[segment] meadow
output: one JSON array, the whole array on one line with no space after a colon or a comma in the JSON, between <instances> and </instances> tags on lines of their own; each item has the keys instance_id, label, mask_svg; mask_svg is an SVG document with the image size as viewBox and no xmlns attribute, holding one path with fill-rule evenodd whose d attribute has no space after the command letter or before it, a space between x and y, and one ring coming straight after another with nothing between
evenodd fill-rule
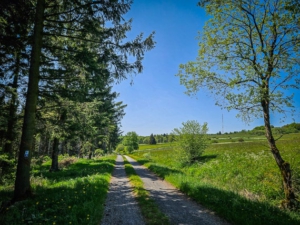
<instances>
[{"instance_id":1,"label":"meadow","mask_svg":"<svg viewBox=\"0 0 300 225\"><path fill-rule=\"evenodd\" d=\"M51 225L58 224L99 224L104 208L104 203L109 184L109 179L115 163L115 157L114 155L91 160L85 159L80 159L60 156L60 164L61 170L58 172L49 172L51 160L42 158L34 161L32 170L31 183L34 194L33 198L28 199L14 204L13 206L5 208L0 217L0 224L10 225L25 224L47 224ZM3 202L10 200L13 194L13 184L0 187L0 198Z\"/></svg>"},{"instance_id":2,"label":"meadow","mask_svg":"<svg viewBox=\"0 0 300 225\"><path fill-rule=\"evenodd\" d=\"M274 224L283 225L300 224L300 211L289 211L281 209L281 202L284 198L280 172L268 148L267 142L260 136L251 135L247 134L243 135L241 133L232 135L210 135L209 137L212 143L202 156L200 161L196 163L182 167L174 159L174 154L171 145L163 150L143 146L143 148L149 150L136 151L131 156L160 176L174 185L179 189L201 204L214 211L219 215L234 224L259 225ZM299 197L300 191L300 134L289 134L281 137L277 142L278 146L282 153L282 157L291 164L293 171L293 177L294 185ZM219 141L215 144L213 140Z\"/></svg>"},{"instance_id":3,"label":"meadow","mask_svg":"<svg viewBox=\"0 0 300 225\"><path fill-rule=\"evenodd\" d=\"M158 150L159 149L167 149L171 146L170 145L169 143L159 143L155 145L144 144L140 144L139 147L139 149L140 151L145 150L154 149Z\"/></svg>"}]
</instances>

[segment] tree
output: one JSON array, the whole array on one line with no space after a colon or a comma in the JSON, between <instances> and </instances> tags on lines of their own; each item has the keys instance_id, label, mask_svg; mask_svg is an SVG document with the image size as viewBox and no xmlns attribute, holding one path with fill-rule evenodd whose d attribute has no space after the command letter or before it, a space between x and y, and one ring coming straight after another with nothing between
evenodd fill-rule
<instances>
[{"instance_id":1,"label":"tree","mask_svg":"<svg viewBox=\"0 0 300 225\"><path fill-rule=\"evenodd\" d=\"M132 130L132 132L128 132L125 136L122 143L123 143L124 146L129 147L131 148L124 148L129 150L129 154L130 152L130 151L139 149L139 143L138 136L135 131L134 133Z\"/></svg>"},{"instance_id":2,"label":"tree","mask_svg":"<svg viewBox=\"0 0 300 225\"><path fill-rule=\"evenodd\" d=\"M123 154L125 152L125 148L123 144L118 144L118 146L116 148L115 152L119 154Z\"/></svg>"},{"instance_id":3,"label":"tree","mask_svg":"<svg viewBox=\"0 0 300 225\"><path fill-rule=\"evenodd\" d=\"M33 142L35 131L35 126L36 106L38 95L38 91L39 71L42 42L43 22L45 6L45 0L38 0L36 8L35 21L33 36L32 38L33 40L30 63L28 87L27 92L22 133L21 142L19 152L18 163L16 175L14 194L13 201L22 200L20 199L26 198L32 195L30 183L30 167L32 152Z\"/></svg>"},{"instance_id":4,"label":"tree","mask_svg":"<svg viewBox=\"0 0 300 225\"><path fill-rule=\"evenodd\" d=\"M151 145L155 145L156 144L156 140L153 134L150 135L149 144Z\"/></svg>"},{"instance_id":5,"label":"tree","mask_svg":"<svg viewBox=\"0 0 300 225\"><path fill-rule=\"evenodd\" d=\"M182 165L192 163L198 160L208 145L208 139L206 135L208 130L207 123L205 123L201 126L197 121L192 120L181 124L184 126L180 128L176 128L171 132L174 134L176 143L175 144L176 155L177 161L181 163Z\"/></svg>"},{"instance_id":6,"label":"tree","mask_svg":"<svg viewBox=\"0 0 300 225\"><path fill-rule=\"evenodd\" d=\"M149 144L150 140L150 137L148 136L146 137L144 137L143 142L143 144Z\"/></svg>"},{"instance_id":7,"label":"tree","mask_svg":"<svg viewBox=\"0 0 300 225\"><path fill-rule=\"evenodd\" d=\"M197 60L180 66L179 74L180 81L187 89L187 94L193 94L204 88L208 89L216 98L216 104L229 110L234 109L239 110L239 116L248 122L254 117L264 119L265 135L268 141L271 152L282 175L285 197L282 205L289 208L296 208L297 202L292 183L292 173L289 163L282 158L272 133L270 119L270 111L284 113L286 108L292 106L293 95L287 95L286 89L299 88L299 59L300 37L299 14L294 14L285 8L285 0L271 0L235 1L201 0L198 5L206 8L206 10L212 17L204 27L204 31L199 38L199 50Z\"/></svg>"},{"instance_id":8,"label":"tree","mask_svg":"<svg viewBox=\"0 0 300 225\"><path fill-rule=\"evenodd\" d=\"M125 153L130 154L132 153L134 149L133 148L132 146L125 146Z\"/></svg>"},{"instance_id":9,"label":"tree","mask_svg":"<svg viewBox=\"0 0 300 225\"><path fill-rule=\"evenodd\" d=\"M0 71L0 95L3 99L7 107L2 107L0 109L6 118L0 122L1 126L0 132L0 146L2 146L2 139L6 140L3 146L3 153L7 155L9 159L15 158L16 149L15 147L19 135L17 126L19 117L17 110L21 108L19 104L20 102L20 94L22 94L24 86L27 82L24 78L28 70L28 35L29 27L32 23L32 17L29 13L31 3L27 1L3 0L0 4L1 11L0 14ZM0 166L2 170L2 175L9 174L12 167L4 165ZM3 131L4 135L1 134L3 127L7 128ZM23 24L19 22L23 20ZM0 101L2 104L2 98Z\"/></svg>"},{"instance_id":10,"label":"tree","mask_svg":"<svg viewBox=\"0 0 300 225\"><path fill-rule=\"evenodd\" d=\"M138 35L133 41L122 42L126 36L126 32L131 29L131 21L125 21L123 16L130 8L132 1L128 0L122 1L61 1L37 0L32 13L35 14L35 19L32 25L33 31L28 32L32 34L30 47L31 51L29 74L22 133L15 184L15 188L13 201L20 200L31 195L30 179L30 163L33 150L36 120L36 113L39 91L41 86L53 85L50 80L57 81L61 78L71 78L70 83L66 83L66 91L70 90L68 85L73 84L72 88L74 92L81 86L82 82L75 82L81 79L89 78L87 83L97 82L97 78L106 76L106 80L117 81L127 78L128 74L140 73L142 70L142 61L145 51L152 49L154 47L153 34L144 39L142 34ZM94 71L88 70L89 64L86 64L84 60L95 56L98 61L92 65L97 65ZM75 58L81 58L81 64L72 64ZM97 76L90 77L86 74L97 74ZM71 52L74 54L62 54L62 52ZM86 88L87 95L91 89ZM62 56L68 56L67 60ZM50 68L55 69L53 73ZM84 99L84 94L80 96Z\"/></svg>"}]
</instances>

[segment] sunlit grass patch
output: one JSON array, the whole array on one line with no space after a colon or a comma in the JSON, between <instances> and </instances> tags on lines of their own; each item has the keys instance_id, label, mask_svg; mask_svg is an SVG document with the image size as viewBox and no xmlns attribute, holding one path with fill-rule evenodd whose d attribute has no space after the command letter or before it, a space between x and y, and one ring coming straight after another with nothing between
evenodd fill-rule
<instances>
[{"instance_id":1,"label":"sunlit grass patch","mask_svg":"<svg viewBox=\"0 0 300 225\"><path fill-rule=\"evenodd\" d=\"M215 211L227 220L236 224L287 224L300 224L300 211L296 212L291 212L280 210L280 204L284 197L281 174L279 170L265 140L256 139L258 140L251 142L240 142L219 144L211 145L203 154L200 161L190 166L182 167L176 163L172 149L168 150L154 151L149 151L151 158L145 158L143 152L136 152L130 156L136 159L157 174L173 184L179 189L186 193L197 201ZM291 164L293 171L294 186L298 195L300 194L300 134L294 134L290 135L286 135L278 141L278 147L282 153L282 157Z\"/></svg>"},{"instance_id":2,"label":"sunlit grass patch","mask_svg":"<svg viewBox=\"0 0 300 225\"><path fill-rule=\"evenodd\" d=\"M104 204L109 185L110 176L114 166L115 156L108 156L98 160L92 160L82 159L58 172L52 173L42 169L38 174L38 167L34 172L31 178L32 188L34 193L34 197L25 201L19 202L8 208L6 212L0 216L0 224L77 224L99 224L104 208ZM1 189L0 194L1 198L6 192ZM10 196L13 189L9 189Z\"/></svg>"},{"instance_id":3,"label":"sunlit grass patch","mask_svg":"<svg viewBox=\"0 0 300 225\"><path fill-rule=\"evenodd\" d=\"M153 145L147 144L140 144L139 146L139 150L145 150L152 149L156 149L169 148L171 144L169 143L161 143Z\"/></svg>"}]
</instances>

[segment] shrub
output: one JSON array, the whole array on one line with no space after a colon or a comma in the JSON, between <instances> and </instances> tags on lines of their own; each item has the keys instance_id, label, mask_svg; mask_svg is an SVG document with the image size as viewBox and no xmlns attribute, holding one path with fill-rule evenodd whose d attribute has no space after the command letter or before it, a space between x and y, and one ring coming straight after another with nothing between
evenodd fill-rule
<instances>
[{"instance_id":1,"label":"shrub","mask_svg":"<svg viewBox=\"0 0 300 225\"><path fill-rule=\"evenodd\" d=\"M0 157L0 184L8 183L12 181L15 177L15 175L16 163L14 159L10 159L10 157L6 154L1 154Z\"/></svg>"},{"instance_id":2,"label":"shrub","mask_svg":"<svg viewBox=\"0 0 300 225\"><path fill-rule=\"evenodd\" d=\"M182 164L183 165L188 163L192 163L198 160L208 145L208 139L206 134L208 130L207 125L207 123L204 123L202 127L197 121L193 120L191 121L187 121L186 123L182 123L183 127L174 129L172 133L174 134L176 139L175 148L175 156L178 162Z\"/></svg>"},{"instance_id":3,"label":"shrub","mask_svg":"<svg viewBox=\"0 0 300 225\"><path fill-rule=\"evenodd\" d=\"M128 154L132 153L134 149L133 148L132 146L125 146L125 152Z\"/></svg>"},{"instance_id":4,"label":"shrub","mask_svg":"<svg viewBox=\"0 0 300 225\"><path fill-rule=\"evenodd\" d=\"M211 143L218 143L218 141L216 140L212 140Z\"/></svg>"},{"instance_id":5,"label":"shrub","mask_svg":"<svg viewBox=\"0 0 300 225\"><path fill-rule=\"evenodd\" d=\"M146 160L151 161L151 154L149 151L148 153L144 153L143 156L143 158L148 159Z\"/></svg>"},{"instance_id":6,"label":"shrub","mask_svg":"<svg viewBox=\"0 0 300 225\"><path fill-rule=\"evenodd\" d=\"M244 139L243 138L239 138L238 141L240 142L244 142Z\"/></svg>"},{"instance_id":7,"label":"shrub","mask_svg":"<svg viewBox=\"0 0 300 225\"><path fill-rule=\"evenodd\" d=\"M60 170L61 169L67 167L72 164L77 162L79 160L75 157L67 157L58 162L58 166Z\"/></svg>"},{"instance_id":8,"label":"shrub","mask_svg":"<svg viewBox=\"0 0 300 225\"><path fill-rule=\"evenodd\" d=\"M124 153L125 149L125 148L123 144L119 144L116 149L116 152L122 154Z\"/></svg>"},{"instance_id":9,"label":"shrub","mask_svg":"<svg viewBox=\"0 0 300 225\"><path fill-rule=\"evenodd\" d=\"M130 146L134 149L137 150L139 147L139 141L138 136L136 132L132 131L133 132L128 132L124 138L123 139L122 144L125 146Z\"/></svg>"},{"instance_id":10,"label":"shrub","mask_svg":"<svg viewBox=\"0 0 300 225\"><path fill-rule=\"evenodd\" d=\"M104 150L100 149L96 149L94 153L95 156L103 156L104 154Z\"/></svg>"}]
</instances>

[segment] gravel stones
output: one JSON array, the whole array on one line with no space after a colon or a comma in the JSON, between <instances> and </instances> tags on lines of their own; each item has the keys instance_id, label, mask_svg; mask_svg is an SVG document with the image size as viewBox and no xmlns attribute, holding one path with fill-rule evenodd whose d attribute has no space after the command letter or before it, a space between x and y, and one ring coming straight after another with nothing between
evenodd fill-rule
<instances>
[{"instance_id":1,"label":"gravel stones","mask_svg":"<svg viewBox=\"0 0 300 225\"><path fill-rule=\"evenodd\" d=\"M169 217L171 225L230 225L225 221L218 217L212 212L206 209L188 198L174 187L172 185L158 177L146 168L138 163L130 157L125 156L134 168L137 174L140 176L144 183L144 188L150 193L150 197L155 200L155 201L162 212ZM118 155L117 157L116 164L112 177L108 194L105 205L105 209L101 225L145 225L144 221L137 203L134 198L131 186L125 172L124 164L122 156Z\"/></svg>"},{"instance_id":2,"label":"gravel stones","mask_svg":"<svg viewBox=\"0 0 300 225\"><path fill-rule=\"evenodd\" d=\"M145 224L139 208L137 203L133 195L133 191L130 184L125 172L124 164L122 156L118 155L116 161L115 169L114 169L110 183L109 191L107 197L105 204L105 208L103 218L100 225L143 225Z\"/></svg>"},{"instance_id":3,"label":"gravel stones","mask_svg":"<svg viewBox=\"0 0 300 225\"><path fill-rule=\"evenodd\" d=\"M138 175L140 176L144 183L144 187L150 194L151 198L153 198L158 205L160 209L164 214L168 216L170 220L170 224L187 225L228 225L228 223L218 217L212 212L199 205L189 199L182 193L173 186L167 182L158 177L146 168L138 163L130 157L126 156L127 160L131 163L135 170Z\"/></svg>"}]
</instances>

